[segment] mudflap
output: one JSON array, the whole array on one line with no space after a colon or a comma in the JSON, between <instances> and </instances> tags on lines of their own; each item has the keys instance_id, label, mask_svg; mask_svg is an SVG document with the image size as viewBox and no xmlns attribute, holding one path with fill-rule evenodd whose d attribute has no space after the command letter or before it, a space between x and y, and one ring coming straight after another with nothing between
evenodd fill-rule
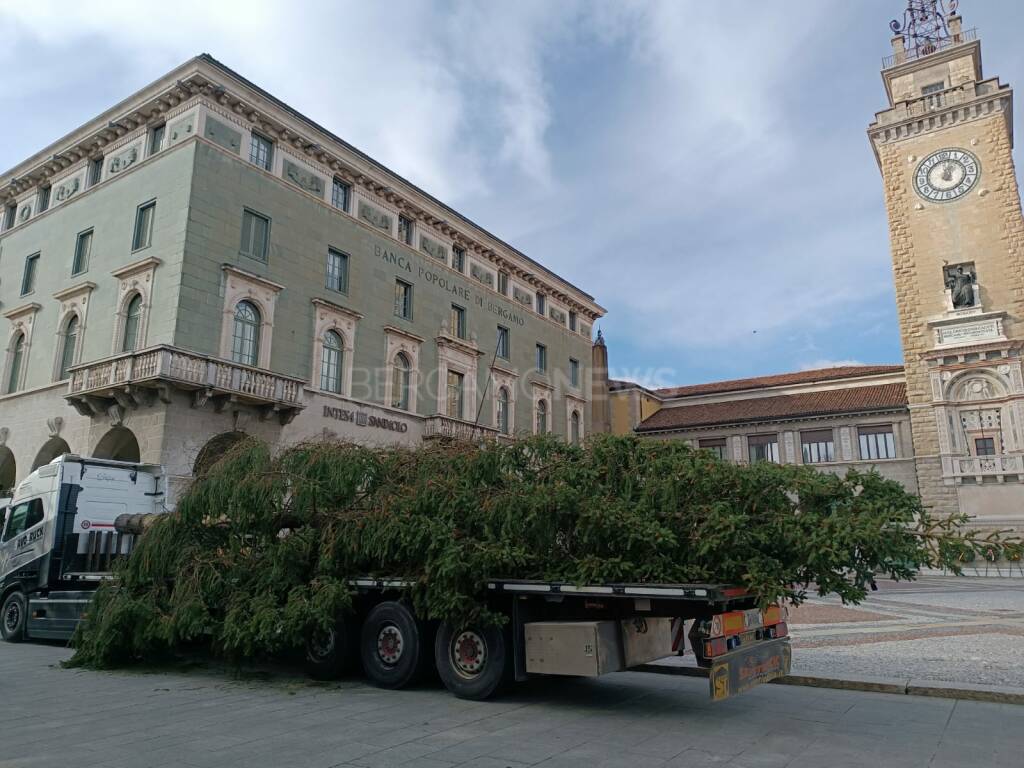
<instances>
[{"instance_id":1,"label":"mudflap","mask_svg":"<svg viewBox=\"0 0 1024 768\"><path fill-rule=\"evenodd\" d=\"M791 667L791 647L788 639L780 639L738 649L718 658L713 662L709 676L710 692L712 700L719 701L749 690L755 686L789 674Z\"/></svg>"}]
</instances>

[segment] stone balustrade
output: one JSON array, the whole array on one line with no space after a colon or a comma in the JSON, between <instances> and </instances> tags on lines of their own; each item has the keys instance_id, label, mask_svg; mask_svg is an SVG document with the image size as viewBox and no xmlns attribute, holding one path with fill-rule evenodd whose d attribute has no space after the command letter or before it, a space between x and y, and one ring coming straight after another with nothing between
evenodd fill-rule
<instances>
[{"instance_id":1,"label":"stone balustrade","mask_svg":"<svg viewBox=\"0 0 1024 768\"><path fill-rule=\"evenodd\" d=\"M423 439L448 439L466 442L479 442L487 440L506 439L506 436L501 436L498 430L492 427L477 424L463 420L441 415L433 415L425 418L423 425Z\"/></svg>"},{"instance_id":2,"label":"stone balustrade","mask_svg":"<svg viewBox=\"0 0 1024 768\"><path fill-rule=\"evenodd\" d=\"M74 366L70 371L70 380L66 399L81 413L88 415L113 406L124 408L137 407L141 401L157 396L169 403L169 388L194 392L194 405L201 406L211 399L216 407L229 400L268 408L287 423L304 404L304 380L166 345L160 345Z\"/></svg>"}]
</instances>

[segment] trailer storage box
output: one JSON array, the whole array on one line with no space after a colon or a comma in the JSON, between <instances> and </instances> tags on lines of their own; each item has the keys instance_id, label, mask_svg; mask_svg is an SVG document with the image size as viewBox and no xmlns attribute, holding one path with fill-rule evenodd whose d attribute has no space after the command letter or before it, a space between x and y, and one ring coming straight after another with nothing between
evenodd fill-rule
<instances>
[{"instance_id":1,"label":"trailer storage box","mask_svg":"<svg viewBox=\"0 0 1024 768\"><path fill-rule=\"evenodd\" d=\"M526 672L533 674L550 674L595 677L607 673L621 670L623 665L619 635L619 623L614 621L574 621L570 622L533 622L525 624L526 652Z\"/></svg>"},{"instance_id":2,"label":"trailer storage box","mask_svg":"<svg viewBox=\"0 0 1024 768\"><path fill-rule=\"evenodd\" d=\"M621 632L624 666L630 668L672 655L672 620L668 618L652 618L629 619L621 621Z\"/></svg>"}]
</instances>

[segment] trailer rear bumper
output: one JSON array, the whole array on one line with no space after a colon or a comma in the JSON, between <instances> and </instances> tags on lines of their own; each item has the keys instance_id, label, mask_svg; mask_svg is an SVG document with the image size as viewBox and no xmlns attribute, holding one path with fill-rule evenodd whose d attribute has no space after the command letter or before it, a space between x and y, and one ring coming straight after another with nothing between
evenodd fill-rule
<instances>
[{"instance_id":1,"label":"trailer rear bumper","mask_svg":"<svg viewBox=\"0 0 1024 768\"><path fill-rule=\"evenodd\" d=\"M791 645L787 638L741 647L725 655L715 658L710 669L709 680L711 698L717 702L746 691L760 684L788 675L791 668Z\"/></svg>"}]
</instances>

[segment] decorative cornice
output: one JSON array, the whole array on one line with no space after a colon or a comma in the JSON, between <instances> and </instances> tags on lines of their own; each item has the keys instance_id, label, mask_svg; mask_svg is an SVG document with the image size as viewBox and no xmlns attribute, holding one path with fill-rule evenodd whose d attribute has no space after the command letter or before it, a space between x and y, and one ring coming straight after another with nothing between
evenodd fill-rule
<instances>
[{"instance_id":1,"label":"decorative cornice","mask_svg":"<svg viewBox=\"0 0 1024 768\"><path fill-rule=\"evenodd\" d=\"M393 325L385 325L383 328L385 334L388 334L400 336L415 342L421 344L426 340L424 338L415 334Z\"/></svg>"},{"instance_id":2,"label":"decorative cornice","mask_svg":"<svg viewBox=\"0 0 1024 768\"><path fill-rule=\"evenodd\" d=\"M33 302L21 305L4 313L4 317L9 320L15 320L23 316L37 312L41 307L40 303Z\"/></svg>"},{"instance_id":3,"label":"decorative cornice","mask_svg":"<svg viewBox=\"0 0 1024 768\"><path fill-rule=\"evenodd\" d=\"M155 257L147 257L136 261L112 271L111 275L119 279L123 279L148 270L154 269L162 263L160 259Z\"/></svg>"},{"instance_id":4,"label":"decorative cornice","mask_svg":"<svg viewBox=\"0 0 1024 768\"><path fill-rule=\"evenodd\" d=\"M224 263L222 266L222 270L229 275L233 275L248 281L255 282L272 291L278 293L285 289L284 285L275 282L254 273L230 264Z\"/></svg>"},{"instance_id":5,"label":"decorative cornice","mask_svg":"<svg viewBox=\"0 0 1024 768\"><path fill-rule=\"evenodd\" d=\"M475 356L479 356L483 354L475 341L464 340L450 334L442 332L435 338L438 348L450 347L469 355Z\"/></svg>"},{"instance_id":6,"label":"decorative cornice","mask_svg":"<svg viewBox=\"0 0 1024 768\"><path fill-rule=\"evenodd\" d=\"M166 120L170 113L191 99L231 115L320 166L327 171L387 202L434 230L528 284L543 286L550 296L593 322L605 312L593 298L429 195L207 55L194 58L11 170L7 184L0 187L0 200L14 198L69 167L110 150L110 145L134 139L131 134ZM452 226L452 218L463 224Z\"/></svg>"},{"instance_id":7,"label":"decorative cornice","mask_svg":"<svg viewBox=\"0 0 1024 768\"><path fill-rule=\"evenodd\" d=\"M53 298L59 301L64 301L84 293L88 293L96 288L96 283L89 281L85 281L58 291L53 294Z\"/></svg>"},{"instance_id":8,"label":"decorative cornice","mask_svg":"<svg viewBox=\"0 0 1024 768\"><path fill-rule=\"evenodd\" d=\"M364 316L363 314L340 305L321 298L313 298L311 301L315 306L343 315L355 321L361 320Z\"/></svg>"}]
</instances>

